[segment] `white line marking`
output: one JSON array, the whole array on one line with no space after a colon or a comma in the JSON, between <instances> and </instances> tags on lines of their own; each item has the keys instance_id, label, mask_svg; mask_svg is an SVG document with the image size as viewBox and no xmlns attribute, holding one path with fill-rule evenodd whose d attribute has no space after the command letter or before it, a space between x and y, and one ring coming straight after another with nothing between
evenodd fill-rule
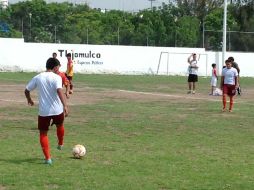
<instances>
[{"instance_id":1,"label":"white line marking","mask_svg":"<svg viewBox=\"0 0 254 190\"><path fill-rule=\"evenodd\" d=\"M207 98L197 97L194 95L188 95L184 96L178 95L165 94L159 93L143 92L137 91L123 90L119 90L117 91L130 93L137 94L142 94L146 95L159 96L165 97L180 98L185 98L197 100L207 100L212 101L219 102L223 101L221 99L217 100L219 99L211 99ZM236 103L235 101L234 103Z\"/></svg>"}]
</instances>

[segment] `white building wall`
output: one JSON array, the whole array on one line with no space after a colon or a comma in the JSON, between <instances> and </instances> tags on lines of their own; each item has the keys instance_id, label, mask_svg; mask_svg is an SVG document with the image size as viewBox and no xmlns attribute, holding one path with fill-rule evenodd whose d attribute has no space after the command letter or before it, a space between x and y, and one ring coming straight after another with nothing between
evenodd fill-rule
<instances>
[{"instance_id":1,"label":"white building wall","mask_svg":"<svg viewBox=\"0 0 254 190\"><path fill-rule=\"evenodd\" d=\"M67 60L65 56L67 52L74 55L75 66L74 64L74 71L81 73L106 73L129 74L151 74L172 75L187 75L187 68L188 66L187 59L190 54L194 52L200 56L198 64L199 64L199 76L211 76L211 63L217 63L219 74L223 65L222 60L222 52L211 52L201 48L183 48L161 47L123 46L101 45L69 44L30 43L25 43L23 39L0 38L0 58L0 71L16 71L39 72L44 71L46 60L51 57L53 52L58 53L58 58L62 65L61 70L65 72ZM249 61L254 59L253 53L239 53L227 52L225 57L233 56L240 66L241 72L241 76L249 76L254 77L254 65ZM79 56L79 54L84 55L86 57Z\"/></svg>"}]
</instances>

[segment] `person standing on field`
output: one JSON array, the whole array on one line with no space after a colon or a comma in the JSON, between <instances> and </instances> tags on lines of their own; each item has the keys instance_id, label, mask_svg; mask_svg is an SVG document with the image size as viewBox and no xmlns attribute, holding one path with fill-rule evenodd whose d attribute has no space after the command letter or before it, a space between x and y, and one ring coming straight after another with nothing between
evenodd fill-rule
<instances>
[{"instance_id":1,"label":"person standing on field","mask_svg":"<svg viewBox=\"0 0 254 190\"><path fill-rule=\"evenodd\" d=\"M72 83L73 79L73 73L74 75L73 66L73 62L71 58L71 53L69 53L66 55L67 59L67 66L66 75L70 83L70 89L69 93L72 94L73 92L73 81Z\"/></svg>"},{"instance_id":2,"label":"person standing on field","mask_svg":"<svg viewBox=\"0 0 254 190\"><path fill-rule=\"evenodd\" d=\"M233 57L229 57L228 60L230 60L232 64L232 67L236 69L238 72L238 80L241 80L239 79L240 75L240 70L239 65L235 62ZM241 92L240 83L237 89L238 96L239 95L241 95Z\"/></svg>"},{"instance_id":3,"label":"person standing on field","mask_svg":"<svg viewBox=\"0 0 254 190\"><path fill-rule=\"evenodd\" d=\"M221 78L221 90L223 91L222 100L223 104L223 108L222 111L225 112L226 110L226 100L227 94L230 98L229 112L232 112L233 104L233 98L236 92L236 90L238 87L238 73L236 69L232 67L232 63L231 60L226 60L225 62L226 66L227 67L223 68Z\"/></svg>"},{"instance_id":4,"label":"person standing on field","mask_svg":"<svg viewBox=\"0 0 254 190\"><path fill-rule=\"evenodd\" d=\"M198 72L197 57L196 53L194 53L189 56L187 62L188 60L189 65L188 70L189 74L188 79L188 85L189 89L188 94L195 94L196 86L196 82L198 82Z\"/></svg>"},{"instance_id":5,"label":"person standing on field","mask_svg":"<svg viewBox=\"0 0 254 190\"><path fill-rule=\"evenodd\" d=\"M38 90L39 107L38 120L38 127L40 135L40 142L41 146L45 159L45 164L52 164L52 159L51 159L49 142L47 134L49 129L49 126L55 124L57 128L57 132L58 144L57 149L61 150L63 146L64 136L64 118L68 116L68 109L65 97L62 91L62 80L60 76L54 73L56 68L58 64L58 60L54 58L49 58L46 63L46 72L42 72L31 79L27 85L25 91L25 95L29 106L33 106L34 102L31 97L30 92L37 88Z\"/></svg>"},{"instance_id":6,"label":"person standing on field","mask_svg":"<svg viewBox=\"0 0 254 190\"><path fill-rule=\"evenodd\" d=\"M215 95L214 92L216 88L217 84L218 76L217 77L216 65L214 62L212 65L212 70L211 85L211 93L208 95Z\"/></svg>"}]
</instances>

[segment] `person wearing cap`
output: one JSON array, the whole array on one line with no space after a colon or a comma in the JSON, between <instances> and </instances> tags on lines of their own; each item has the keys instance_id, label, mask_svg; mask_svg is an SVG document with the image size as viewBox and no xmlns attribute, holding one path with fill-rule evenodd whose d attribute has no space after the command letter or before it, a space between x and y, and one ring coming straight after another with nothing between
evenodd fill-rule
<instances>
[{"instance_id":1,"label":"person wearing cap","mask_svg":"<svg viewBox=\"0 0 254 190\"><path fill-rule=\"evenodd\" d=\"M39 138L42 150L45 158L44 163L47 164L52 164L52 160L51 157L50 152L49 141L47 135L49 128L51 122L51 125L55 124L57 129L56 131L57 135L58 141L57 149L61 150L63 146L64 134L64 118L68 116L68 109L65 97L62 91L62 80L60 76L54 73L56 70L59 63L57 59L53 58L49 58L46 63L46 71L39 74L32 78L28 83L25 89L25 94L27 101L28 105L33 106L35 102L32 100L30 92L37 88L38 90L39 107L38 120Z\"/></svg>"},{"instance_id":2,"label":"person wearing cap","mask_svg":"<svg viewBox=\"0 0 254 190\"><path fill-rule=\"evenodd\" d=\"M198 82L198 72L197 57L196 53L191 54L188 58L188 60L187 60L189 64L188 69L189 74L188 79L188 85L189 89L188 94L195 94L196 86L196 82Z\"/></svg>"}]
</instances>

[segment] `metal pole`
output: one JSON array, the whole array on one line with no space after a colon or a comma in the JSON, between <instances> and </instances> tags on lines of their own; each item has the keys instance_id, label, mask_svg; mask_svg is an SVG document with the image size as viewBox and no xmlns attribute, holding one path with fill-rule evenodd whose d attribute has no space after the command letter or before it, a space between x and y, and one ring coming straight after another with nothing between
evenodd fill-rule
<instances>
[{"instance_id":1,"label":"metal pole","mask_svg":"<svg viewBox=\"0 0 254 190\"><path fill-rule=\"evenodd\" d=\"M31 41L32 37L31 38L31 34L32 22L31 24L32 13L29 13L30 23L30 29L29 33L30 31L29 36L30 40L28 41Z\"/></svg>"},{"instance_id":2,"label":"metal pole","mask_svg":"<svg viewBox=\"0 0 254 190\"><path fill-rule=\"evenodd\" d=\"M223 39L222 54L222 67L225 61L226 45L226 41L227 25L227 0L224 0L224 12L223 27Z\"/></svg>"}]
</instances>

